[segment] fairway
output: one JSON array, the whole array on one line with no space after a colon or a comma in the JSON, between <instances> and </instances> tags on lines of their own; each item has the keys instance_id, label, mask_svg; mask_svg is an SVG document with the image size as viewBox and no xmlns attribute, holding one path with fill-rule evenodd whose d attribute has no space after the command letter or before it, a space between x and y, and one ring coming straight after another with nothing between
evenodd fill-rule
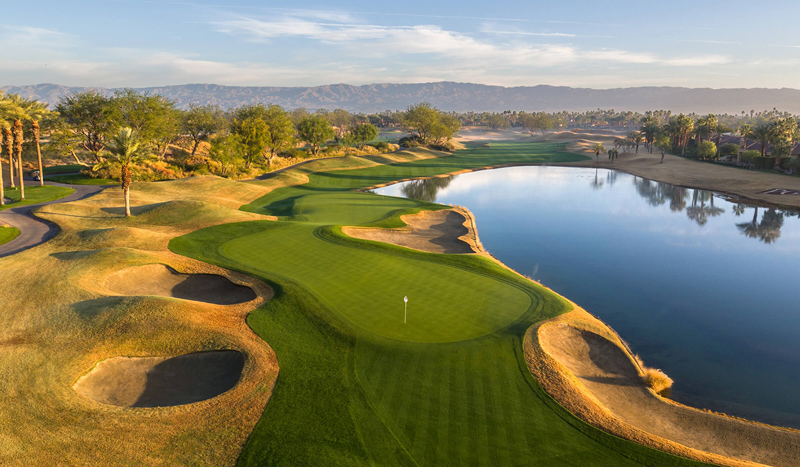
<instances>
[{"instance_id":1,"label":"fairway","mask_svg":"<svg viewBox=\"0 0 800 467\"><path fill-rule=\"evenodd\" d=\"M610 436L578 420L546 395L531 376L523 356L522 337L533 323L569 311L572 306L561 297L482 256L434 254L348 237L341 233L342 225L402 226L399 216L425 209L443 209L439 205L351 191L357 188L408 178L437 175L494 165L540 163L582 157L558 152L563 145L502 142L476 146L445 156L368 167L354 158L308 164L285 177L309 178L306 184L277 189L242 209L277 216L280 222L246 222L206 228L171 240L170 250L260 278L272 284L276 297L249 316L248 323L277 353L281 371L272 398L240 457L239 465L409 465L686 466L698 464ZM408 323L403 325L403 299L409 296Z\"/></svg>"}]
</instances>

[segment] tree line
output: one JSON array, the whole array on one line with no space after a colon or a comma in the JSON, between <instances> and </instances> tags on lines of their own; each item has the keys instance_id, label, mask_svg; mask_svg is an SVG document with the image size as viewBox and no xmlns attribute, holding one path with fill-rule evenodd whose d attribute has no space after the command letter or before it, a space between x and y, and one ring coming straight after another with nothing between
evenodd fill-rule
<instances>
[{"instance_id":1,"label":"tree line","mask_svg":"<svg viewBox=\"0 0 800 467\"><path fill-rule=\"evenodd\" d=\"M376 141L379 131L378 127L396 127L408 132L413 145L447 146L460 127L458 120L426 103L412 105L405 111L374 115L353 114L343 109L310 111L303 109L286 110L277 105L258 103L225 110L215 105L190 104L187 110L178 109L174 102L161 96L124 89L108 96L92 90L66 96L50 109L47 105L12 94L0 95L0 156L7 156L11 187L20 189L21 199L25 199L23 166L31 166L31 153L37 156L33 165L39 170L40 184L44 183L43 156L72 158L78 164L92 166L84 171L98 177L119 179L126 195L133 178L156 180L211 172L224 176L252 176L275 168L283 162L325 155L363 154L388 151L393 147L386 141ZM5 204L3 173L0 169L0 203Z\"/></svg>"}]
</instances>

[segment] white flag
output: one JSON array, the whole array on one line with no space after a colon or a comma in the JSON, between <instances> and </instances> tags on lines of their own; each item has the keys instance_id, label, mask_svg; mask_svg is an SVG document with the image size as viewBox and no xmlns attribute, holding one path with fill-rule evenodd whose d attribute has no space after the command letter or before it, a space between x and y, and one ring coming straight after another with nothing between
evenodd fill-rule
<instances>
[{"instance_id":1,"label":"white flag","mask_svg":"<svg viewBox=\"0 0 800 467\"><path fill-rule=\"evenodd\" d=\"M406 304L408 302L408 298L407 295L403 297L405 298L403 299Z\"/></svg>"}]
</instances>

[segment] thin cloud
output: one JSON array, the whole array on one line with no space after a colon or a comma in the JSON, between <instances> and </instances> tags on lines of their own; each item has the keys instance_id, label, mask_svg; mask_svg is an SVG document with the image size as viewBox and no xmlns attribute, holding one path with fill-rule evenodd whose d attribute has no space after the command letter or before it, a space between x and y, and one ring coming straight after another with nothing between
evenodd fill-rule
<instances>
[{"instance_id":1,"label":"thin cloud","mask_svg":"<svg viewBox=\"0 0 800 467\"><path fill-rule=\"evenodd\" d=\"M742 45L742 43L740 42L727 41L713 40L698 40L686 39L682 39L678 41L680 42L701 43L713 44L736 45Z\"/></svg>"},{"instance_id":2,"label":"thin cloud","mask_svg":"<svg viewBox=\"0 0 800 467\"><path fill-rule=\"evenodd\" d=\"M385 26L347 23L323 23L292 16L271 20L262 20L242 17L225 21L210 23L216 31L227 34L244 36L250 40L269 40L277 38L301 38L315 40L322 43L350 44L357 51L383 57L394 54L433 54L452 59L474 60L487 64L496 64L503 67L511 65L544 67L571 64L589 61L622 64L657 64L671 66L701 66L730 62L725 56L710 56L674 58L662 58L651 54L618 50L582 50L572 46L545 44L532 45L521 43L497 44L479 40L467 34L447 30L435 25L399 26Z\"/></svg>"}]
</instances>

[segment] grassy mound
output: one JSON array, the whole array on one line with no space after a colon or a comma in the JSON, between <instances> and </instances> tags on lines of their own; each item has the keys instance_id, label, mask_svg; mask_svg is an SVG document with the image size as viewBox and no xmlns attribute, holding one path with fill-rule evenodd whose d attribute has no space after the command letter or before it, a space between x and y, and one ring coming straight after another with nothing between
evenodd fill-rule
<instances>
[{"instance_id":1,"label":"grassy mound","mask_svg":"<svg viewBox=\"0 0 800 467\"><path fill-rule=\"evenodd\" d=\"M439 255L343 236L341 225L402 227L401 215L443 206L351 190L400 180L508 164L544 163L582 157L562 153L563 145L498 142L487 145L473 144L453 155L423 150L403 151L376 166L376 158L346 158L317 161L257 183L271 191L242 209L278 217L285 223L253 222L214 226L171 240L172 251L264 279L276 292L272 301L250 315L247 323L274 348L281 363L281 375L270 402L240 457L239 465L485 465L686 466L698 464L668 455L604 434L575 418L543 392L528 371L522 350L522 337L532 323L567 312L572 305L548 290L479 255ZM403 324L403 295L409 295L408 324Z\"/></svg>"}]
</instances>

